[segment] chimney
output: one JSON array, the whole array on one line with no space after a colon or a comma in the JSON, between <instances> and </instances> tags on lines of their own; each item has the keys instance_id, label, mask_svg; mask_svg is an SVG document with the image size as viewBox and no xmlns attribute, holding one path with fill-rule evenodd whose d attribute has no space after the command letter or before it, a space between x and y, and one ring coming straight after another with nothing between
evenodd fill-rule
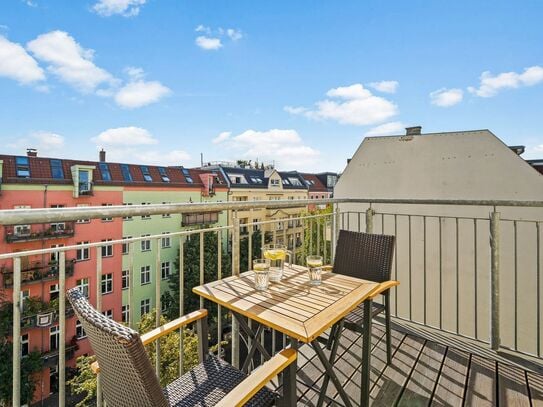
<instances>
[{"instance_id":1,"label":"chimney","mask_svg":"<svg viewBox=\"0 0 543 407\"><path fill-rule=\"evenodd\" d=\"M106 151L102 148L99 153L99 161L102 162L106 162Z\"/></svg>"},{"instance_id":2,"label":"chimney","mask_svg":"<svg viewBox=\"0 0 543 407\"><path fill-rule=\"evenodd\" d=\"M30 157L37 157L37 149L31 148L27 148L27 156Z\"/></svg>"},{"instance_id":3,"label":"chimney","mask_svg":"<svg viewBox=\"0 0 543 407\"><path fill-rule=\"evenodd\" d=\"M413 127L407 127L406 130L406 136L410 136L421 135L421 131L422 127L420 126L415 126Z\"/></svg>"}]
</instances>

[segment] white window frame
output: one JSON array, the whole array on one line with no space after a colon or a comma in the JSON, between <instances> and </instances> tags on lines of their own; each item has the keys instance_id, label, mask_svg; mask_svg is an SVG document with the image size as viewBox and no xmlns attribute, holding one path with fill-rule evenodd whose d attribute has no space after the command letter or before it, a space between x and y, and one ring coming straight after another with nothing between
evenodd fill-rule
<instances>
[{"instance_id":1,"label":"white window frame","mask_svg":"<svg viewBox=\"0 0 543 407\"><path fill-rule=\"evenodd\" d=\"M169 236L162 237L161 240L161 247L162 249L171 247L171 236L167 235ZM164 232L161 234L169 234L169 232Z\"/></svg>"},{"instance_id":2,"label":"white window frame","mask_svg":"<svg viewBox=\"0 0 543 407\"><path fill-rule=\"evenodd\" d=\"M130 280L130 271L128 270L122 270L121 281L121 286L122 290L125 290L129 288Z\"/></svg>"},{"instance_id":3,"label":"white window frame","mask_svg":"<svg viewBox=\"0 0 543 407\"><path fill-rule=\"evenodd\" d=\"M150 312L150 299L148 298L140 301L140 312L141 316L142 316Z\"/></svg>"},{"instance_id":4,"label":"white window frame","mask_svg":"<svg viewBox=\"0 0 543 407\"><path fill-rule=\"evenodd\" d=\"M113 275L112 273L108 273L106 274L102 274L101 279L101 293L102 295L112 293L113 291Z\"/></svg>"},{"instance_id":5,"label":"white window frame","mask_svg":"<svg viewBox=\"0 0 543 407\"><path fill-rule=\"evenodd\" d=\"M128 304L124 305L122 305L121 320L121 322L126 323L128 323L130 318L130 305Z\"/></svg>"},{"instance_id":6,"label":"white window frame","mask_svg":"<svg viewBox=\"0 0 543 407\"><path fill-rule=\"evenodd\" d=\"M144 285L151 284L151 267L150 265L140 266L140 285Z\"/></svg>"},{"instance_id":7,"label":"white window frame","mask_svg":"<svg viewBox=\"0 0 543 407\"><path fill-rule=\"evenodd\" d=\"M80 320L76 320L76 337L78 340L83 339L87 337L87 335L84 329Z\"/></svg>"},{"instance_id":8,"label":"white window frame","mask_svg":"<svg viewBox=\"0 0 543 407\"><path fill-rule=\"evenodd\" d=\"M83 278L76 280L76 285L85 296L87 298L89 298L90 291L89 290L89 286L90 286L88 277L84 278Z\"/></svg>"},{"instance_id":9,"label":"white window frame","mask_svg":"<svg viewBox=\"0 0 543 407\"><path fill-rule=\"evenodd\" d=\"M77 249L76 252L76 260L78 261L82 261L89 260L90 258L90 248L88 247L83 247L85 248ZM91 242L87 241L82 241L84 242L77 242L76 245L81 245L88 244Z\"/></svg>"},{"instance_id":10,"label":"white window frame","mask_svg":"<svg viewBox=\"0 0 543 407\"><path fill-rule=\"evenodd\" d=\"M142 252L151 251L151 239L147 239L145 240L141 240L140 243L140 247ZM145 234L140 237L148 237L151 235L149 234Z\"/></svg>"},{"instance_id":11,"label":"white window frame","mask_svg":"<svg viewBox=\"0 0 543 407\"><path fill-rule=\"evenodd\" d=\"M101 248L101 257L103 258L112 257L113 255L113 245L102 245ZM102 239L101 242L108 242L114 240L111 238L107 239Z\"/></svg>"},{"instance_id":12,"label":"white window frame","mask_svg":"<svg viewBox=\"0 0 543 407\"><path fill-rule=\"evenodd\" d=\"M164 280L168 280L169 277L171 273L171 262L169 261L164 261L162 262L161 263L161 279Z\"/></svg>"}]
</instances>

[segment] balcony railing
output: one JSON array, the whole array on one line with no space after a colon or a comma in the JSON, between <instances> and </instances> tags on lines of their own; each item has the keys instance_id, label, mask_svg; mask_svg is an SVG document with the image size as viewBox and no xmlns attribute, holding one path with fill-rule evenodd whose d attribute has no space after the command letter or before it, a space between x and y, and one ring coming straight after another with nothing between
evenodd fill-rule
<instances>
[{"instance_id":1,"label":"balcony railing","mask_svg":"<svg viewBox=\"0 0 543 407\"><path fill-rule=\"evenodd\" d=\"M47 264L43 264L38 261L21 270L21 284L23 285L35 283L35 282L57 280L59 275L59 268L58 261L51 261ZM4 268L0 270L3 276L3 282L4 288L11 288L13 285L13 270L8 268ZM75 259L66 262L66 276L73 276L74 273Z\"/></svg>"},{"instance_id":2,"label":"balcony railing","mask_svg":"<svg viewBox=\"0 0 543 407\"><path fill-rule=\"evenodd\" d=\"M249 269L253 257L260 257L259 245L267 242L288 241L288 221L302 222L300 245L293 245L293 257L298 264L304 264L305 255L319 253L329 262L333 262L336 240L340 229L396 235L396 250L392 278L402 282L391 297L393 315L397 318L475 340L491 349L506 349L539 358L543 355L542 294L543 202L432 200L326 199L322 200L226 202L47 209L0 211L0 224L9 225L71 221L82 218L122 217L165 214L189 214L211 212L232 211L231 221L228 225L80 245L0 254L0 260L9 260L13 262L14 336L20 335L21 323L19 304L22 275L22 258L57 253L59 260L59 291L66 292L67 254L87 248L96 260L95 279L100 282L104 270L102 266L102 245L128 245L128 281L126 304L130 310L126 323L135 328L136 294L135 285L140 283L134 253L142 240L151 240L157 266L152 271L155 281L162 281L160 264L165 255L160 246L161 239L169 236L181 261L174 262L178 279L180 315L188 312L187 305L204 306L203 300L196 298L192 304L186 296L192 287L186 285L217 279ZM306 213L286 219L241 223L236 212L254 209L274 210L311 205L334 205L331 213ZM216 324L212 329L216 338L221 338L225 327L232 324L231 354L233 364L237 366L241 341L236 321L230 321L221 308L212 306ZM65 400L65 376L66 304L64 296L59 297L59 325L61 336L59 359L59 398ZM14 381L13 386L14 401L20 399L20 345L16 341L13 346ZM161 311L163 298L160 284L155 284L155 294L150 308ZM100 286L96 284L93 298L95 307L102 311L102 296ZM217 263L210 269L207 264L206 250L216 252ZM277 348L275 341L285 339L272 334L272 350ZM241 236L240 227L246 228L248 234ZM159 372L160 351L156 366ZM184 367L181 357L180 370Z\"/></svg>"},{"instance_id":3,"label":"balcony railing","mask_svg":"<svg viewBox=\"0 0 543 407\"><path fill-rule=\"evenodd\" d=\"M49 351L42 354L43 368L49 368L57 366L59 362L60 348L54 349ZM73 359L75 353L78 349L78 345L76 344L69 343L64 346L65 360Z\"/></svg>"},{"instance_id":4,"label":"balcony railing","mask_svg":"<svg viewBox=\"0 0 543 407\"><path fill-rule=\"evenodd\" d=\"M23 242L45 240L69 237L74 236L74 222L60 222L58 223L53 223L46 227L45 229L37 230L30 227L5 227L5 238L7 243Z\"/></svg>"}]
</instances>

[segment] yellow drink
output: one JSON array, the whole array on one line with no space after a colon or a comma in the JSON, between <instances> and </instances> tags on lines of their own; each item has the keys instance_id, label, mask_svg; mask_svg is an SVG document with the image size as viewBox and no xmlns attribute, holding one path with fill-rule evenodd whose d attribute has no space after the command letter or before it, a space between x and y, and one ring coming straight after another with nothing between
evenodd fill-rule
<instances>
[{"instance_id":1,"label":"yellow drink","mask_svg":"<svg viewBox=\"0 0 543 407\"><path fill-rule=\"evenodd\" d=\"M271 260L271 261L282 260L284 261L286 257L286 251L281 249L270 249L264 251L264 258Z\"/></svg>"},{"instance_id":2,"label":"yellow drink","mask_svg":"<svg viewBox=\"0 0 543 407\"><path fill-rule=\"evenodd\" d=\"M264 263L256 263L258 264L254 264L253 267L254 271L260 271L258 272L268 271L269 269L269 265Z\"/></svg>"},{"instance_id":3,"label":"yellow drink","mask_svg":"<svg viewBox=\"0 0 543 407\"><path fill-rule=\"evenodd\" d=\"M308 260L307 262L307 266L311 268L320 267L324 264L323 263L321 260Z\"/></svg>"}]
</instances>

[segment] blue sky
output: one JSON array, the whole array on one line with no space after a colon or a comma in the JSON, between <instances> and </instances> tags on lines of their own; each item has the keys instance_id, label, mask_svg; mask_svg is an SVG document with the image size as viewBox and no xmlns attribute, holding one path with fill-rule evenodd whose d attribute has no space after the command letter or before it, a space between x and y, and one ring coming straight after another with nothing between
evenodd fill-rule
<instances>
[{"instance_id":1,"label":"blue sky","mask_svg":"<svg viewBox=\"0 0 543 407\"><path fill-rule=\"evenodd\" d=\"M3 0L0 6L0 137L3 153L23 154L27 147L37 147L40 155L96 160L98 148L105 147L110 161L197 165L202 151L205 161L243 158L276 163L279 168L318 171L340 171L366 135L402 134L407 125L423 125L423 133L488 128L506 143L527 145L526 158L543 158L543 3L539 1L326 1L233 1L229 2L170 0Z\"/></svg>"}]
</instances>

